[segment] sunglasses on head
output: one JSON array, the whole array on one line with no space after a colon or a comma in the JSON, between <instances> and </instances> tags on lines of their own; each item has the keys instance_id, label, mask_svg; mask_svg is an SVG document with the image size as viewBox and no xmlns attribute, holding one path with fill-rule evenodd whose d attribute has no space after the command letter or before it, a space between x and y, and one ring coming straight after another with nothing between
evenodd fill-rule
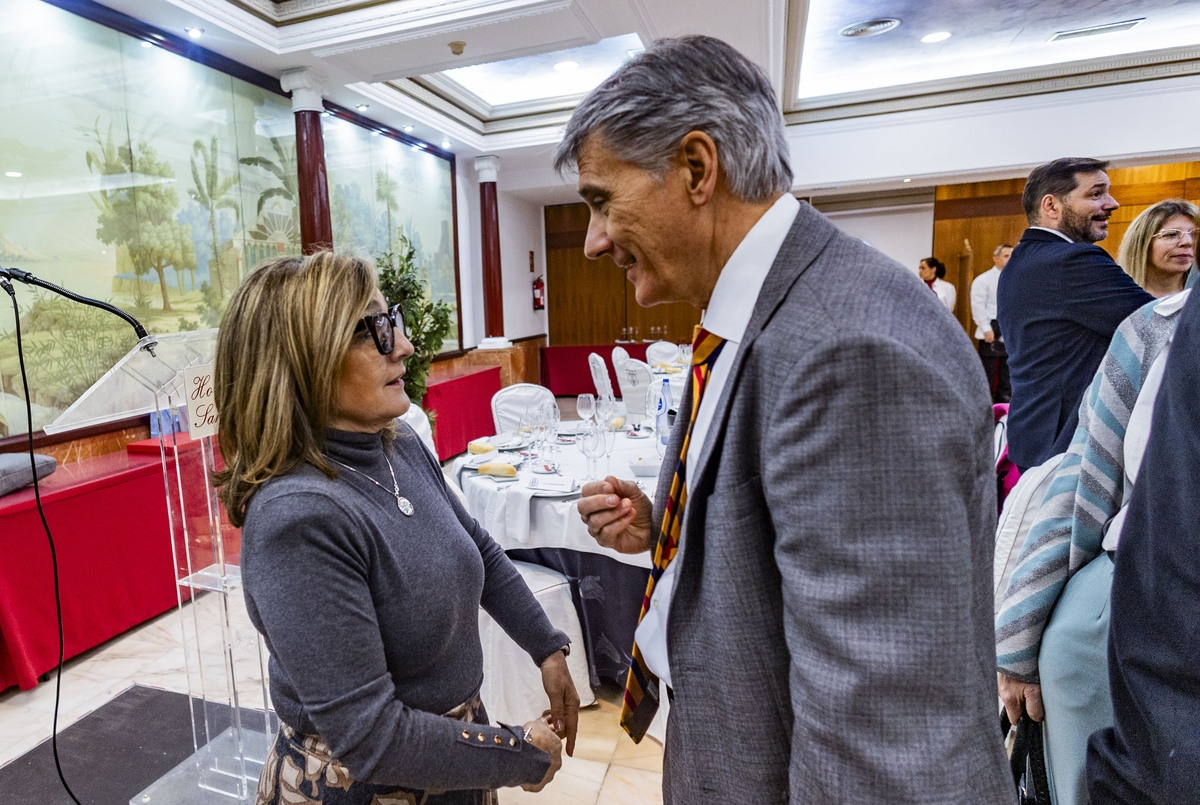
<instances>
[{"instance_id":1,"label":"sunglasses on head","mask_svg":"<svg viewBox=\"0 0 1200 805\"><path fill-rule=\"evenodd\" d=\"M395 333L397 329L403 337L407 337L405 325L402 314L400 305L396 305L387 311L369 314L363 317L356 325L355 333L365 330L370 333L377 349L383 356L391 353L395 346Z\"/></svg>"}]
</instances>

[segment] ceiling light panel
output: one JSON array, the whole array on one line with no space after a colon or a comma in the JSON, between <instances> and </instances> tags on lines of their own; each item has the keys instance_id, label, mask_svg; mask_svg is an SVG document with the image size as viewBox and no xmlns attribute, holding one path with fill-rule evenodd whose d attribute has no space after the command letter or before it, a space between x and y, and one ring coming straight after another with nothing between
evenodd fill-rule
<instances>
[{"instance_id":1,"label":"ceiling light panel","mask_svg":"<svg viewBox=\"0 0 1200 805\"><path fill-rule=\"evenodd\" d=\"M809 0L797 86L797 100L877 90L900 85L943 80L1180 47L1194 47L1200 40L1200 3L1171 0L1057 0L1014 0L1004 3L965 3L960 0ZM841 33L844 29L875 24L888 18L901 20L901 24L878 35L850 37ZM921 39L934 32L953 32L933 49ZM1083 35L1092 30L1104 31L1103 35Z\"/></svg>"},{"instance_id":2,"label":"ceiling light panel","mask_svg":"<svg viewBox=\"0 0 1200 805\"><path fill-rule=\"evenodd\" d=\"M601 40L593 45L448 70L438 74L457 84L492 107L533 102L550 98L582 96L595 87L629 58L629 52L639 52L644 45L635 33ZM578 65L573 69L561 69L556 66L572 61Z\"/></svg>"}]
</instances>

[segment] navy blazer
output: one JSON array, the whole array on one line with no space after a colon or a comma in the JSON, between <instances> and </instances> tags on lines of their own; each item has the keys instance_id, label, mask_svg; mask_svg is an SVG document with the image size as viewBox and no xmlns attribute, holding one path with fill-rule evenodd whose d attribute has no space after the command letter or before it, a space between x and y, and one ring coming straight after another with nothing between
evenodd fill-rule
<instances>
[{"instance_id":1,"label":"navy blazer","mask_svg":"<svg viewBox=\"0 0 1200 805\"><path fill-rule=\"evenodd\" d=\"M1129 314L1153 300L1101 248L1093 244L1069 242L1049 231L1027 228L1000 277L997 296L998 318L1007 349L1012 391L1007 429L1009 457L1022 470L1034 466L1067 449L1078 422L1078 407L1119 323Z\"/></svg>"},{"instance_id":2,"label":"navy blazer","mask_svg":"<svg viewBox=\"0 0 1200 805\"><path fill-rule=\"evenodd\" d=\"M1093 733L1088 745L1086 773L1091 802L1165 805L1197 801L1200 790L1200 519L1196 514L1196 484L1200 474L1200 425L1195 408L1200 392L1200 291L1194 290L1180 318L1153 413L1153 426L1131 499L1116 556L1112 586L1108 662L1115 726Z\"/></svg>"}]
</instances>

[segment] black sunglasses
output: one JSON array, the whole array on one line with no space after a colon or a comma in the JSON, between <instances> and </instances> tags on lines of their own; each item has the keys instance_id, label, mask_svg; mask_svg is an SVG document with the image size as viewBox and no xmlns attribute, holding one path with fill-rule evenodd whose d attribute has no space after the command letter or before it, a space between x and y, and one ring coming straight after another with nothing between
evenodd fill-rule
<instances>
[{"instance_id":1,"label":"black sunglasses","mask_svg":"<svg viewBox=\"0 0 1200 805\"><path fill-rule=\"evenodd\" d=\"M365 329L370 333L377 349L383 355L389 355L395 347L395 332L397 328L403 337L407 338L406 329L400 305L396 305L387 311L365 315L356 325L355 334Z\"/></svg>"}]
</instances>

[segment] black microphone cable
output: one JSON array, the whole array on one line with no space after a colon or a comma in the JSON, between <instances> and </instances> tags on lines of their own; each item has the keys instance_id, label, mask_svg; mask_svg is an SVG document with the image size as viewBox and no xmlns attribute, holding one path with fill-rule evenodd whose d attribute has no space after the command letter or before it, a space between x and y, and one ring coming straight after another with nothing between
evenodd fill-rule
<instances>
[{"instance_id":1,"label":"black microphone cable","mask_svg":"<svg viewBox=\"0 0 1200 805\"><path fill-rule=\"evenodd\" d=\"M16 329L18 360L25 399L28 428L28 447L36 504L49 544L52 564L58 632L59 652L55 688L55 695L52 728L52 751L56 769L61 784L75 805L82 805L68 784L63 773L57 745L57 729L61 692L61 681L65 652L65 646L59 578L59 570L55 544L43 509L36 465L33 439L31 395L25 366L18 305L13 287L5 276L0 275L0 285L12 299Z\"/></svg>"}]
</instances>

